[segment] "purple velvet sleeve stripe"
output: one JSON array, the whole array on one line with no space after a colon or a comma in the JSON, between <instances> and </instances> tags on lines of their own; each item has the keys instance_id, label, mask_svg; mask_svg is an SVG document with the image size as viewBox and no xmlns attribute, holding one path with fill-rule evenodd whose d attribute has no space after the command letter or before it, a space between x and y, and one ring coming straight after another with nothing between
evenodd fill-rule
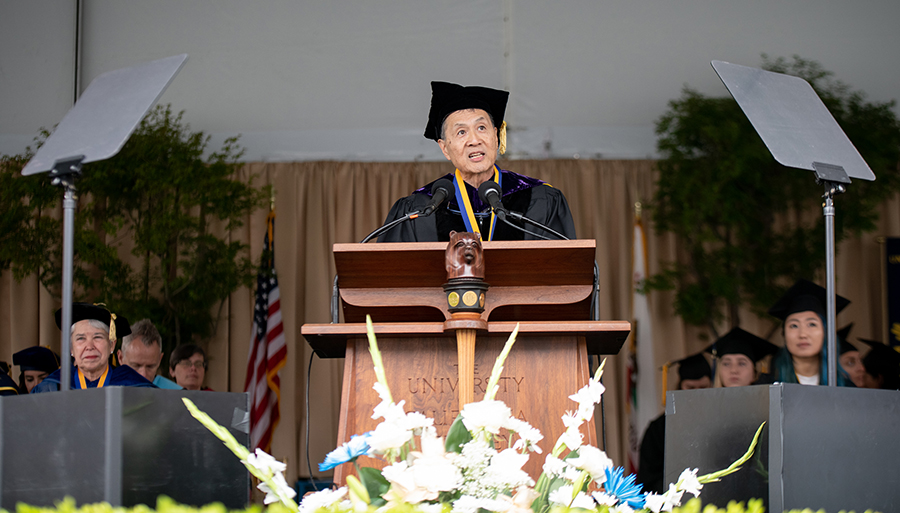
<instances>
[{"instance_id":1,"label":"purple velvet sleeve stripe","mask_svg":"<svg viewBox=\"0 0 900 513\"><path fill-rule=\"evenodd\" d=\"M503 182L502 193L504 197L517 192L541 185L545 185L546 182L510 171L501 169L501 173L504 175L502 181ZM434 181L412 192L415 194L424 194L431 198L431 188ZM452 181L454 177L454 173L449 173L440 178L448 179Z\"/></svg>"}]
</instances>

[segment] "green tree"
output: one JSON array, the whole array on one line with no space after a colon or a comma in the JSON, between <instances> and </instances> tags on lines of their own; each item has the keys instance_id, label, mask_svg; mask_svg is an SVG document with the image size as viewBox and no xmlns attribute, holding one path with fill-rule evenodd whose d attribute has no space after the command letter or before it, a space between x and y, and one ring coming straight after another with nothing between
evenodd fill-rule
<instances>
[{"instance_id":1,"label":"green tree","mask_svg":"<svg viewBox=\"0 0 900 513\"><path fill-rule=\"evenodd\" d=\"M48 215L59 202L59 190L48 183L44 176L36 175L25 177L20 175L22 169L33 155L29 147L24 155L14 156L0 155L0 272L11 270L18 281L31 274L37 274L43 277L44 254L35 249L51 247L61 234L61 225L58 220Z\"/></svg>"},{"instance_id":2,"label":"green tree","mask_svg":"<svg viewBox=\"0 0 900 513\"><path fill-rule=\"evenodd\" d=\"M152 319L162 333L166 350L185 341L204 340L213 334L225 299L239 287L253 284L256 269L248 256L248 245L228 240L227 232L240 226L245 217L265 203L269 188L257 189L236 176L242 151L235 138L226 140L222 148L204 157L210 138L182 123L183 112L174 116L170 107L158 106L148 114L120 152L112 159L86 164L77 185L80 197L76 214L74 283L77 299L101 302L133 321L145 317ZM39 274L44 285L58 297L61 280L61 230L57 220L53 237L21 252L42 254ZM11 259L23 272L34 272L34 259L18 257ZM42 226L51 218L33 210L29 223ZM129 247L137 264L132 267L120 257ZM58 205L61 189L51 187ZM19 202L29 206L31 196ZM47 188L45 175L39 189ZM24 182L27 177L18 177L12 181Z\"/></svg>"},{"instance_id":3,"label":"green tree","mask_svg":"<svg viewBox=\"0 0 900 513\"><path fill-rule=\"evenodd\" d=\"M689 324L708 327L715 337L721 324L740 325L739 309L745 304L760 315L798 278L812 279L825 265L824 221L821 208L823 187L816 185L813 173L787 168L777 164L733 98L708 98L686 87L681 98L669 102L670 110L657 121L658 149L664 157L658 164L660 173L653 205L654 222L659 231L676 233L687 255L680 261L667 263L664 271L647 279L645 290L676 290L674 309ZM865 95L832 78L818 63L795 56L792 61L763 57L763 69L802 77L810 83L877 176L876 182L853 181L846 193L836 197L836 240L875 229L878 205L900 189L900 123L892 110L894 102L878 103L866 102Z\"/></svg>"}]
</instances>

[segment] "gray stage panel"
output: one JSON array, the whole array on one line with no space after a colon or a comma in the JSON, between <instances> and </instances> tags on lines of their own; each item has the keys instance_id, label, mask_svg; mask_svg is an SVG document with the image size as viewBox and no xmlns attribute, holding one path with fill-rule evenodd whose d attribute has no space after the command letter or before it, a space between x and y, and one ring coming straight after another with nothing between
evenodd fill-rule
<instances>
[{"instance_id":1,"label":"gray stage panel","mask_svg":"<svg viewBox=\"0 0 900 513\"><path fill-rule=\"evenodd\" d=\"M250 484L249 474L237 458L213 435L190 415L180 398L188 397L245 445L250 441L248 434L231 426L233 418L242 418L248 410L248 397L242 393L197 392L124 387L106 388L0 398L0 422L2 441L0 452L0 507L13 510L18 501L46 507L68 495L80 504L106 501L115 506L155 505L157 496L164 494L183 504L202 505L218 501L230 508L244 507L249 500Z\"/></svg>"},{"instance_id":2,"label":"gray stage panel","mask_svg":"<svg viewBox=\"0 0 900 513\"><path fill-rule=\"evenodd\" d=\"M900 462L900 438L896 434L900 421L900 392L862 389L776 384L776 385L669 392L667 396L665 480L672 483L685 467L698 468L701 475L724 468L745 452L760 422L768 421L757 452L741 471L716 483L705 485L701 497L704 502L724 507L730 499L743 501L755 497L764 499L767 511L809 508L831 511L872 509L882 511L897 511L900 506L900 489L897 485Z\"/></svg>"}]
</instances>

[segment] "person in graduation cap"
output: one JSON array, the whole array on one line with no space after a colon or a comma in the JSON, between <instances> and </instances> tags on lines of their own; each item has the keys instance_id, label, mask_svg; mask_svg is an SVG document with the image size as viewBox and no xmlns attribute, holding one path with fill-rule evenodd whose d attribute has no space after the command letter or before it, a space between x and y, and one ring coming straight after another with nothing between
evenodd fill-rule
<instances>
[{"instance_id":1,"label":"person in graduation cap","mask_svg":"<svg viewBox=\"0 0 900 513\"><path fill-rule=\"evenodd\" d=\"M74 363L71 373L70 389L102 388L106 386L131 386L156 388L152 383L128 366L110 367L110 357L114 352L118 338L131 334L129 323L124 317L115 315L103 306L87 303L73 303L72 307L71 350ZM61 372L57 370L44 379L40 384L33 388L32 393L40 393L60 390ZM61 308L55 315L57 326L61 328Z\"/></svg>"},{"instance_id":2,"label":"person in graduation cap","mask_svg":"<svg viewBox=\"0 0 900 513\"><path fill-rule=\"evenodd\" d=\"M808 384L812 385L827 385L826 309L827 299L827 289L802 278L788 290L768 312L783 321L782 332L786 345L778 351L772 361L775 382ZM838 364L837 386L852 386L849 378L844 370ZM836 314L843 309L851 302L842 296L836 295Z\"/></svg>"},{"instance_id":3,"label":"person in graduation cap","mask_svg":"<svg viewBox=\"0 0 900 513\"><path fill-rule=\"evenodd\" d=\"M557 189L540 180L500 169L496 164L498 153L505 153L506 131L504 118L509 92L477 86L464 86L443 82L432 82L432 101L424 136L438 143L444 155L456 169L442 178L453 183L455 191L430 216L421 216L402 223L379 236L378 242L404 242L449 241L450 231L479 233L483 241L498 240L535 240L544 237L557 240L555 235L536 226L507 218L509 222L532 233L526 233L501 221L492 213L489 203L482 201L478 193L479 186L488 181L495 181L500 187L501 204L509 211L515 212L546 226L570 239L576 239L573 219L564 195ZM415 212L424 212L432 198L432 188L435 180L396 202L388 213L385 224Z\"/></svg>"},{"instance_id":4,"label":"person in graduation cap","mask_svg":"<svg viewBox=\"0 0 900 513\"><path fill-rule=\"evenodd\" d=\"M748 386L754 384L759 376L756 365L763 358L776 352L779 347L738 327L735 327L704 350L714 356L717 360L715 376L715 386L722 387Z\"/></svg>"},{"instance_id":5,"label":"person in graduation cap","mask_svg":"<svg viewBox=\"0 0 900 513\"><path fill-rule=\"evenodd\" d=\"M640 448L638 472L636 478L637 483L643 485L643 492L662 493L666 491L664 481L665 427L665 412L648 424L642 439ZM712 371L708 361L702 354L694 354L672 364L678 364L678 371L679 377L678 390L688 390L710 388L712 375ZM671 364L666 364L665 369Z\"/></svg>"},{"instance_id":6,"label":"person in graduation cap","mask_svg":"<svg viewBox=\"0 0 900 513\"><path fill-rule=\"evenodd\" d=\"M839 363L842 369L846 372L848 377L855 387L860 388L865 387L864 375L866 371L862 361L861 354L858 348L849 342L848 337L854 323L852 323L838 330L837 335L840 350Z\"/></svg>"},{"instance_id":7,"label":"person in graduation cap","mask_svg":"<svg viewBox=\"0 0 900 513\"><path fill-rule=\"evenodd\" d=\"M54 352L48 348L40 346L33 346L17 352L13 355L13 364L19 366L20 371L19 378L19 387L21 393L30 393L33 388L38 385L50 374L60 368L59 360L59 356Z\"/></svg>"},{"instance_id":8,"label":"person in graduation cap","mask_svg":"<svg viewBox=\"0 0 900 513\"><path fill-rule=\"evenodd\" d=\"M895 390L900 389L900 354L893 348L874 340L858 339L871 347L862 361L865 371L863 376L864 388Z\"/></svg>"}]
</instances>

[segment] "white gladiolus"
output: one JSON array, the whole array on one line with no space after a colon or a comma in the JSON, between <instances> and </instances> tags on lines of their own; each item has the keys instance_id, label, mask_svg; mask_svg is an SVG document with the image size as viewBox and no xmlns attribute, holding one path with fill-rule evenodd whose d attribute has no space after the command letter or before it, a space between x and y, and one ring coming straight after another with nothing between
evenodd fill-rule
<instances>
[{"instance_id":1,"label":"white gladiolus","mask_svg":"<svg viewBox=\"0 0 900 513\"><path fill-rule=\"evenodd\" d=\"M486 471L486 477L492 484L496 483L495 486L505 488L516 488L522 485L533 485L533 481L527 473L521 469L528 462L528 454L521 454L512 449L505 449L492 457L489 465Z\"/></svg>"},{"instance_id":2,"label":"white gladiolus","mask_svg":"<svg viewBox=\"0 0 900 513\"><path fill-rule=\"evenodd\" d=\"M605 387L597 380L591 378L587 385L574 394L568 397L580 405L584 404L592 406L600 402L602 395L605 391Z\"/></svg>"},{"instance_id":3,"label":"white gladiolus","mask_svg":"<svg viewBox=\"0 0 900 513\"><path fill-rule=\"evenodd\" d=\"M677 489L693 494L696 498L699 495L703 485L699 481L697 477L698 469L685 469L681 474L676 484Z\"/></svg>"},{"instance_id":4,"label":"white gladiolus","mask_svg":"<svg viewBox=\"0 0 900 513\"><path fill-rule=\"evenodd\" d=\"M384 402L388 402L388 403L392 402L390 393L386 386L381 383L376 381L373 385L373 389L378 393L380 399Z\"/></svg>"},{"instance_id":5,"label":"white gladiolus","mask_svg":"<svg viewBox=\"0 0 900 513\"><path fill-rule=\"evenodd\" d=\"M662 511L672 511L669 509L664 509L666 501L664 496L652 493L645 495L645 507L654 513L659 513Z\"/></svg>"},{"instance_id":6,"label":"white gladiolus","mask_svg":"<svg viewBox=\"0 0 900 513\"><path fill-rule=\"evenodd\" d=\"M482 429L492 434L499 434L501 428L506 428L511 417L511 409L501 401L494 401L482 401L466 404L461 411L463 422L468 431L473 432Z\"/></svg>"},{"instance_id":7,"label":"white gladiolus","mask_svg":"<svg viewBox=\"0 0 900 513\"><path fill-rule=\"evenodd\" d=\"M413 438L413 433L396 424L385 421L379 424L371 433L367 440L371 449L369 454L382 454L393 449L398 449Z\"/></svg>"},{"instance_id":8,"label":"white gladiolus","mask_svg":"<svg viewBox=\"0 0 900 513\"><path fill-rule=\"evenodd\" d=\"M392 485L385 498L390 503L406 502L415 504L427 500L435 500L440 492L453 490L459 487L462 481L462 476L459 470L454 464L455 453L445 453L442 439L437 437L433 427L426 427L421 435L422 451L411 452L407 461L403 461L383 469L382 474Z\"/></svg>"},{"instance_id":9,"label":"white gladiolus","mask_svg":"<svg viewBox=\"0 0 900 513\"><path fill-rule=\"evenodd\" d=\"M645 506L655 513L672 511L675 506L680 506L684 490L679 490L674 484L670 484L668 491L661 495L655 494L647 494L645 500Z\"/></svg>"},{"instance_id":10,"label":"white gladiolus","mask_svg":"<svg viewBox=\"0 0 900 513\"><path fill-rule=\"evenodd\" d=\"M342 487L336 490L327 489L308 495L304 497L299 507L298 513L312 513L321 508L327 508L347 495L348 487Z\"/></svg>"},{"instance_id":11,"label":"white gladiolus","mask_svg":"<svg viewBox=\"0 0 900 513\"><path fill-rule=\"evenodd\" d=\"M561 476L567 465L564 461L549 454L548 454L542 467L542 470L545 474L556 477Z\"/></svg>"},{"instance_id":12,"label":"white gladiolus","mask_svg":"<svg viewBox=\"0 0 900 513\"><path fill-rule=\"evenodd\" d=\"M558 443L562 443L570 450L575 450L582 446L583 442L583 434L576 428L568 428L560 437Z\"/></svg>"},{"instance_id":13,"label":"white gladiolus","mask_svg":"<svg viewBox=\"0 0 900 513\"><path fill-rule=\"evenodd\" d=\"M578 456L574 458L570 458L565 462L574 467L589 473L591 477L598 485L602 485L606 478L605 474L605 470L614 466L612 460L602 451L594 446L586 445L582 445L578 450Z\"/></svg>"},{"instance_id":14,"label":"white gladiolus","mask_svg":"<svg viewBox=\"0 0 900 513\"><path fill-rule=\"evenodd\" d=\"M257 448L254 453L250 453L245 460L241 460L246 464L251 465L264 473L270 473L274 474L284 472L286 469L286 465L265 452L261 449Z\"/></svg>"},{"instance_id":15,"label":"white gladiolus","mask_svg":"<svg viewBox=\"0 0 900 513\"><path fill-rule=\"evenodd\" d=\"M578 428L583 424L584 420L578 416L577 412L567 411L561 418L563 424L567 429Z\"/></svg>"},{"instance_id":16,"label":"white gladiolus","mask_svg":"<svg viewBox=\"0 0 900 513\"><path fill-rule=\"evenodd\" d=\"M424 428L433 427L434 423L433 419L427 417L419 412L410 412L405 414L404 418L398 422L405 430L416 431L424 429Z\"/></svg>"},{"instance_id":17,"label":"white gladiolus","mask_svg":"<svg viewBox=\"0 0 900 513\"><path fill-rule=\"evenodd\" d=\"M574 493L574 489L571 483L560 487L550 493L548 498L551 504L555 504L568 507L574 507L586 509L592 509L596 506L594 500L588 495L582 492Z\"/></svg>"},{"instance_id":18,"label":"white gladiolus","mask_svg":"<svg viewBox=\"0 0 900 513\"><path fill-rule=\"evenodd\" d=\"M373 409L372 419L383 418L385 422L398 422L404 420L406 413L403 407L406 401L400 401L400 403L394 403L387 401L383 401Z\"/></svg>"},{"instance_id":19,"label":"white gladiolus","mask_svg":"<svg viewBox=\"0 0 900 513\"><path fill-rule=\"evenodd\" d=\"M279 495L290 498L296 497L296 491L289 485L281 472L278 472L273 475L272 479L278 490L274 490L269 487L266 482L260 482L257 487L266 494L264 501L265 504L269 504L280 501L281 499Z\"/></svg>"},{"instance_id":20,"label":"white gladiolus","mask_svg":"<svg viewBox=\"0 0 900 513\"><path fill-rule=\"evenodd\" d=\"M598 505L612 506L618 502L618 498L601 491L592 492L592 496Z\"/></svg>"},{"instance_id":21,"label":"white gladiolus","mask_svg":"<svg viewBox=\"0 0 900 513\"><path fill-rule=\"evenodd\" d=\"M526 450L531 450L540 454L543 451L536 444L542 440L543 436L538 429L532 426L526 422L515 418L510 418L508 422L507 429L513 431L519 437L514 444L514 449L521 451Z\"/></svg>"}]
</instances>

